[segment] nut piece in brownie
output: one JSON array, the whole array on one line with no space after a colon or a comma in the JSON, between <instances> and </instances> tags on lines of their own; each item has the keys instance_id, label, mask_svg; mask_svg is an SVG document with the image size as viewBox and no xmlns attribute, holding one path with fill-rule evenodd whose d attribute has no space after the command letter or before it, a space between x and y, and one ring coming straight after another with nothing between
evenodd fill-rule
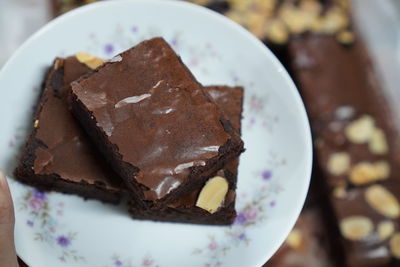
<instances>
[{"instance_id":1,"label":"nut piece in brownie","mask_svg":"<svg viewBox=\"0 0 400 267\"><path fill-rule=\"evenodd\" d=\"M235 182L230 184L228 189L222 198L218 199L212 210L207 210L207 204L200 209L198 201L201 191L206 192L207 188L194 190L186 195L162 208L144 209L139 206L135 205L135 200L131 201L129 210L133 218L142 219L147 219L161 221L181 222L203 224L226 225L232 224L236 216L235 205L235 196L236 182L238 163L238 159L228 163L224 169L217 172L214 177L230 178L226 179ZM239 87L217 86L204 87L206 91L220 108L226 117L232 124L235 129L240 133L241 116L242 112L243 88ZM218 193L216 189L209 197L210 199ZM211 185L207 183L209 188Z\"/></svg>"},{"instance_id":2,"label":"nut piece in brownie","mask_svg":"<svg viewBox=\"0 0 400 267\"><path fill-rule=\"evenodd\" d=\"M204 184L207 179L227 163L237 157L243 150L243 142L216 106L205 93L203 88L197 81L168 44L160 37L143 42L117 56L90 74L71 84L71 105L75 116L91 137L113 168L127 184L139 205L145 207L164 204L174 201Z\"/></svg>"},{"instance_id":3,"label":"nut piece in brownie","mask_svg":"<svg viewBox=\"0 0 400 267\"><path fill-rule=\"evenodd\" d=\"M292 69L308 111L315 140L316 160L322 170L327 187L332 207L342 234L340 238L344 247L348 266L400 266L399 242L400 204L398 178L400 174L398 166L399 137L385 97L372 68L369 57L361 39L357 39L353 44L344 46L338 43L333 36L309 35L292 40L288 48L292 61Z\"/></svg>"},{"instance_id":4,"label":"nut piece in brownie","mask_svg":"<svg viewBox=\"0 0 400 267\"><path fill-rule=\"evenodd\" d=\"M43 190L52 190L80 195L86 198L98 199L105 202L118 203L123 186L122 180L109 168L70 112L65 99L69 83L92 70L89 66L94 67L93 61L102 62L98 59L90 60L82 54L64 59L56 59L48 72L43 93L40 99L34 119L34 127L24 148L19 166L15 169L15 177L20 181L37 187Z\"/></svg>"}]
</instances>

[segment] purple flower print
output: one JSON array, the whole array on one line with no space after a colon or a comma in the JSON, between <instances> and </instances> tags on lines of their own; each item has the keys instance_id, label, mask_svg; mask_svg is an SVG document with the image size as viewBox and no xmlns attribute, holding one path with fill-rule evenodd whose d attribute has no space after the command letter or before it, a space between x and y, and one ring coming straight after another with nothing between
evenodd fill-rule
<instances>
[{"instance_id":1,"label":"purple flower print","mask_svg":"<svg viewBox=\"0 0 400 267\"><path fill-rule=\"evenodd\" d=\"M58 246L59 244L62 247L68 247L71 243L70 239L64 236L59 236L57 239Z\"/></svg>"},{"instance_id":2,"label":"purple flower print","mask_svg":"<svg viewBox=\"0 0 400 267\"><path fill-rule=\"evenodd\" d=\"M247 239L246 238L246 237L245 233L240 233L242 234L238 235L238 239L243 240Z\"/></svg>"},{"instance_id":3,"label":"purple flower print","mask_svg":"<svg viewBox=\"0 0 400 267\"><path fill-rule=\"evenodd\" d=\"M10 140L8 144L9 147L14 147L15 145L14 141L12 140Z\"/></svg>"},{"instance_id":4,"label":"purple flower print","mask_svg":"<svg viewBox=\"0 0 400 267\"><path fill-rule=\"evenodd\" d=\"M270 180L271 176L272 178L272 172L268 169L264 169L266 170L262 171L261 175L263 180L267 181Z\"/></svg>"},{"instance_id":5,"label":"purple flower print","mask_svg":"<svg viewBox=\"0 0 400 267\"><path fill-rule=\"evenodd\" d=\"M257 217L257 210L253 209L248 209L250 210L246 210L244 214L245 217L247 221L254 221Z\"/></svg>"},{"instance_id":6,"label":"purple flower print","mask_svg":"<svg viewBox=\"0 0 400 267\"><path fill-rule=\"evenodd\" d=\"M213 239L209 245L208 244L208 249L211 250L215 250L217 248L217 244Z\"/></svg>"},{"instance_id":7,"label":"purple flower print","mask_svg":"<svg viewBox=\"0 0 400 267\"><path fill-rule=\"evenodd\" d=\"M142 263L142 266L151 266L153 264L153 260L148 258L145 258Z\"/></svg>"},{"instance_id":8,"label":"purple flower print","mask_svg":"<svg viewBox=\"0 0 400 267\"><path fill-rule=\"evenodd\" d=\"M133 26L131 29L131 30L133 33L137 33L138 31L139 30L137 26Z\"/></svg>"},{"instance_id":9,"label":"purple flower print","mask_svg":"<svg viewBox=\"0 0 400 267\"><path fill-rule=\"evenodd\" d=\"M114 51L114 46L111 44L107 44L104 46L104 50L107 55L111 55Z\"/></svg>"},{"instance_id":10,"label":"purple flower print","mask_svg":"<svg viewBox=\"0 0 400 267\"><path fill-rule=\"evenodd\" d=\"M34 198L32 199L30 199L28 203L29 203L29 205L33 210L38 211L43 208L44 204L44 201L42 199Z\"/></svg>"},{"instance_id":11,"label":"purple flower print","mask_svg":"<svg viewBox=\"0 0 400 267\"><path fill-rule=\"evenodd\" d=\"M252 96L250 100L250 109L255 111L257 112L262 110L263 108L263 104L261 100L255 96Z\"/></svg>"},{"instance_id":12,"label":"purple flower print","mask_svg":"<svg viewBox=\"0 0 400 267\"><path fill-rule=\"evenodd\" d=\"M172 48L173 47L177 47L178 43L178 40L175 38L174 37L171 41Z\"/></svg>"},{"instance_id":13,"label":"purple flower print","mask_svg":"<svg viewBox=\"0 0 400 267\"><path fill-rule=\"evenodd\" d=\"M31 227L35 226L34 225L34 222L30 220L27 220L27 225Z\"/></svg>"},{"instance_id":14,"label":"purple flower print","mask_svg":"<svg viewBox=\"0 0 400 267\"><path fill-rule=\"evenodd\" d=\"M191 58L188 63L189 66L194 67L198 65L198 60L195 58Z\"/></svg>"},{"instance_id":15,"label":"purple flower print","mask_svg":"<svg viewBox=\"0 0 400 267\"><path fill-rule=\"evenodd\" d=\"M46 193L43 192L36 189L35 188L32 192L33 198L42 200L46 200L47 196L46 197Z\"/></svg>"},{"instance_id":16,"label":"purple flower print","mask_svg":"<svg viewBox=\"0 0 400 267\"><path fill-rule=\"evenodd\" d=\"M119 267L123 265L123 264L120 260L116 260L114 263L115 266Z\"/></svg>"},{"instance_id":17,"label":"purple flower print","mask_svg":"<svg viewBox=\"0 0 400 267\"><path fill-rule=\"evenodd\" d=\"M245 224L246 220L246 218L243 212L239 212L237 215L236 220L235 218L235 223L241 225Z\"/></svg>"},{"instance_id":18,"label":"purple flower print","mask_svg":"<svg viewBox=\"0 0 400 267\"><path fill-rule=\"evenodd\" d=\"M274 207L276 204L276 202L274 201L272 201L269 203L271 207Z\"/></svg>"}]
</instances>

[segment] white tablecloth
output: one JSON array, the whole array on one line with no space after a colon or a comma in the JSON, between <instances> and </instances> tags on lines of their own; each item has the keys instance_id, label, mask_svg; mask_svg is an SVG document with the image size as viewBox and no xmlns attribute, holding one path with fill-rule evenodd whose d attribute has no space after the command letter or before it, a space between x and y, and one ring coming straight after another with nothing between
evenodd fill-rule
<instances>
[{"instance_id":1,"label":"white tablecloth","mask_svg":"<svg viewBox=\"0 0 400 267\"><path fill-rule=\"evenodd\" d=\"M48 21L51 17L50 0L0 0L0 68L17 48L21 44L33 33Z\"/></svg>"}]
</instances>

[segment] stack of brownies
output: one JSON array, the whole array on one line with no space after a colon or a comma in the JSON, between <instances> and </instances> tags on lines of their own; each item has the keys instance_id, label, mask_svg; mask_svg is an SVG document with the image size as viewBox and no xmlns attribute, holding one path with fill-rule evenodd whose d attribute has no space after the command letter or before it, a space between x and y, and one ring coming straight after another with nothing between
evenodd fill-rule
<instances>
[{"instance_id":1,"label":"stack of brownies","mask_svg":"<svg viewBox=\"0 0 400 267\"><path fill-rule=\"evenodd\" d=\"M123 195L130 195L129 211L133 218L207 224L232 224L236 214L234 205L238 163L238 157L243 151L243 143L240 137L240 125L242 109L243 89L239 87L216 86L202 87L167 43L160 37L143 42L107 61L82 53L66 58L57 58L48 72L33 122L33 128L23 152L20 164L14 172L18 180L45 190L52 190L80 195L86 198L98 199L105 202L118 203Z\"/></svg>"}]
</instances>

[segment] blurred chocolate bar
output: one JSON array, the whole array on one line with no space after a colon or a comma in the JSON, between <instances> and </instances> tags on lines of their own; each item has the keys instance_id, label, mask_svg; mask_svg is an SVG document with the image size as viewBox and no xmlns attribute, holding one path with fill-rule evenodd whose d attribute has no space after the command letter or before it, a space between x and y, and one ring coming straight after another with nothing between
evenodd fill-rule
<instances>
[{"instance_id":1,"label":"blurred chocolate bar","mask_svg":"<svg viewBox=\"0 0 400 267\"><path fill-rule=\"evenodd\" d=\"M282 246L278 251L263 267L308 267L312 266L325 267L335 266L333 261L329 254L330 244L328 237L327 230L322 222L323 218L318 208L315 207L311 208L305 208L302 212L294 228L291 232Z\"/></svg>"},{"instance_id":2,"label":"blurred chocolate bar","mask_svg":"<svg viewBox=\"0 0 400 267\"><path fill-rule=\"evenodd\" d=\"M57 16L73 9L78 7L89 3L96 2L96 0L51 0L53 9L53 16Z\"/></svg>"},{"instance_id":3,"label":"blurred chocolate bar","mask_svg":"<svg viewBox=\"0 0 400 267\"><path fill-rule=\"evenodd\" d=\"M312 34L291 40L288 49L293 73L303 97L308 111L315 140L316 158L324 176L330 201L337 219L337 223L340 229L348 266L399 266L400 250L399 242L400 238L400 185L397 154L399 144L393 118L378 80L375 76L368 54L360 38L350 45L342 45L331 36Z\"/></svg>"}]
</instances>

